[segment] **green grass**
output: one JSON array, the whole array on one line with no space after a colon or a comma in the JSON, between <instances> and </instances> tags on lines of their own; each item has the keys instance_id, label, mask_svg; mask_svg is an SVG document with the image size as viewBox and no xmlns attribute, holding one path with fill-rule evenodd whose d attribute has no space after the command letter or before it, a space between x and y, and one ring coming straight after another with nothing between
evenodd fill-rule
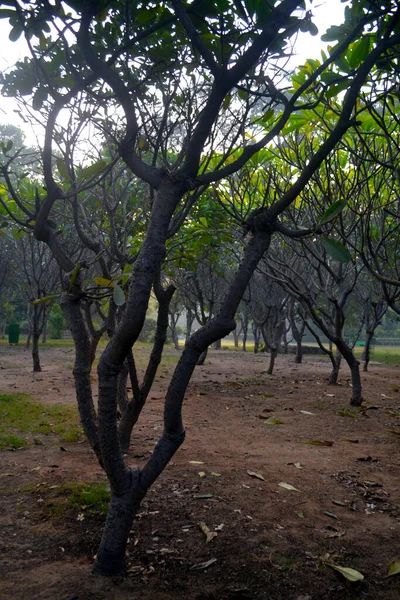
<instances>
[{"instance_id":1,"label":"green grass","mask_svg":"<svg viewBox=\"0 0 400 600\"><path fill-rule=\"evenodd\" d=\"M52 517L61 517L65 514L65 510L68 506L75 511L85 516L98 516L96 515L106 516L110 499L110 488L106 482L87 484L67 483L52 491L52 498L48 499L46 503L46 507Z\"/></svg>"},{"instance_id":2,"label":"green grass","mask_svg":"<svg viewBox=\"0 0 400 600\"><path fill-rule=\"evenodd\" d=\"M45 405L41 403L32 401L26 393L0 395L0 450L11 448L19 448L36 442L31 436L40 435L46 436L57 435L60 441L73 442L82 439L83 433L79 421L78 411L75 407L60 405Z\"/></svg>"}]
</instances>

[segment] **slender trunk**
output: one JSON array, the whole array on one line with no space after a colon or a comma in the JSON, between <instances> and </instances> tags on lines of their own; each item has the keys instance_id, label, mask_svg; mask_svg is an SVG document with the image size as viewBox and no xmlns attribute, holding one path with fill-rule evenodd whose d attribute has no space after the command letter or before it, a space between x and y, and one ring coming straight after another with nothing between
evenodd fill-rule
<instances>
[{"instance_id":1,"label":"slender trunk","mask_svg":"<svg viewBox=\"0 0 400 600\"><path fill-rule=\"evenodd\" d=\"M254 347L254 353L257 354L258 354L259 350L261 334L261 330L260 329L257 325L253 324Z\"/></svg>"},{"instance_id":2,"label":"slender trunk","mask_svg":"<svg viewBox=\"0 0 400 600\"><path fill-rule=\"evenodd\" d=\"M148 365L143 380L143 384L139 387L134 359L132 353L128 358L128 363L131 369L131 378L133 398L126 406L119 424L118 431L120 446L123 453L127 454L129 450L130 441L132 430L136 423L146 402L160 363L167 335L169 306L175 289L173 286L169 286L165 291L158 291L158 303L159 301L157 320L157 324L154 342ZM126 388L126 378L125 380L125 390Z\"/></svg>"},{"instance_id":3,"label":"slender trunk","mask_svg":"<svg viewBox=\"0 0 400 600\"><path fill-rule=\"evenodd\" d=\"M186 326L185 343L189 339L191 335L191 331L194 319L194 317L192 312L190 309L186 311Z\"/></svg>"},{"instance_id":4,"label":"slender trunk","mask_svg":"<svg viewBox=\"0 0 400 600\"><path fill-rule=\"evenodd\" d=\"M42 370L40 362L39 351L39 340L40 336L39 319L40 318L38 305L34 305L33 309L32 328L32 348L33 370L35 372L41 372Z\"/></svg>"},{"instance_id":5,"label":"slender trunk","mask_svg":"<svg viewBox=\"0 0 400 600\"><path fill-rule=\"evenodd\" d=\"M30 328L27 336L26 345L26 349L29 349L30 347L31 339L32 335L31 330Z\"/></svg>"},{"instance_id":6,"label":"slender trunk","mask_svg":"<svg viewBox=\"0 0 400 600\"><path fill-rule=\"evenodd\" d=\"M366 339L363 356L364 363L363 366L363 371L366 372L368 371L368 366L370 361L371 351L371 345L374 333L374 331L367 331Z\"/></svg>"},{"instance_id":7,"label":"slender trunk","mask_svg":"<svg viewBox=\"0 0 400 600\"><path fill-rule=\"evenodd\" d=\"M269 366L267 372L267 374L271 375L274 373L273 372L275 361L278 351L276 346L272 346L271 348L270 355L270 359Z\"/></svg>"},{"instance_id":8,"label":"slender trunk","mask_svg":"<svg viewBox=\"0 0 400 600\"><path fill-rule=\"evenodd\" d=\"M146 492L165 467L184 440L185 434L182 419L182 405L189 382L200 356L212 343L230 333L235 326L234 316L242 296L257 265L270 243L270 236L260 237L255 235L249 242L244 258L217 317L193 334L186 344L170 383L165 402L164 417L164 431L150 458L139 473L139 481L131 481L136 472L126 467L121 454L115 414L116 403L115 398L116 377L120 369L108 360L109 352L103 353L98 370L99 374L101 395L99 396L100 428L105 466L113 491L112 500L106 525L94 568L96 572L110 575L121 571L128 536L132 525L134 514Z\"/></svg>"},{"instance_id":9,"label":"slender trunk","mask_svg":"<svg viewBox=\"0 0 400 600\"><path fill-rule=\"evenodd\" d=\"M247 350L247 340L248 328L247 324L243 326L243 334L242 345L242 349L245 353Z\"/></svg>"},{"instance_id":10,"label":"slender trunk","mask_svg":"<svg viewBox=\"0 0 400 600\"><path fill-rule=\"evenodd\" d=\"M32 351L33 367L33 371L36 372L41 372L42 370L40 362L39 351L39 337L37 334L33 334L32 337Z\"/></svg>"},{"instance_id":11,"label":"slender trunk","mask_svg":"<svg viewBox=\"0 0 400 600\"><path fill-rule=\"evenodd\" d=\"M302 337L302 336L297 339L296 340L296 346L295 363L297 364L301 364L302 362L303 356Z\"/></svg>"},{"instance_id":12,"label":"slender trunk","mask_svg":"<svg viewBox=\"0 0 400 600\"><path fill-rule=\"evenodd\" d=\"M48 314L45 318L44 324L43 327L42 342L44 345L47 341L47 330L48 318Z\"/></svg>"},{"instance_id":13,"label":"slender trunk","mask_svg":"<svg viewBox=\"0 0 400 600\"><path fill-rule=\"evenodd\" d=\"M222 340L220 339L215 341L213 345L213 349L218 350L220 350L222 346Z\"/></svg>"},{"instance_id":14,"label":"slender trunk","mask_svg":"<svg viewBox=\"0 0 400 600\"><path fill-rule=\"evenodd\" d=\"M360 370L359 368L360 364L350 347L341 339L336 341L336 345L341 356L343 356L347 363L349 367L351 372L352 386L352 394L350 400L350 404L353 406L361 406L363 401L362 394L362 387L361 383Z\"/></svg>"},{"instance_id":15,"label":"slender trunk","mask_svg":"<svg viewBox=\"0 0 400 600\"><path fill-rule=\"evenodd\" d=\"M78 293L76 299L66 295L62 299L61 304L68 326L73 336L75 348L75 359L73 372L78 406L82 425L89 442L100 463L102 463L98 434L97 423L97 416L94 408L90 376L92 363L91 358L93 348L91 342L90 337L82 311Z\"/></svg>"}]
</instances>

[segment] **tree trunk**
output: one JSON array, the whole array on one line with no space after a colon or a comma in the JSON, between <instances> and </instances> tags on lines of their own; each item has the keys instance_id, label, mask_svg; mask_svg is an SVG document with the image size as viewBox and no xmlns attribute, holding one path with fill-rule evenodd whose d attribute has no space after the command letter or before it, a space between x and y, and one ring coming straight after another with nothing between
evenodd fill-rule
<instances>
[{"instance_id":1,"label":"tree trunk","mask_svg":"<svg viewBox=\"0 0 400 600\"><path fill-rule=\"evenodd\" d=\"M47 341L47 329L48 319L48 315L46 315L43 327L42 342L44 345Z\"/></svg>"},{"instance_id":2,"label":"tree trunk","mask_svg":"<svg viewBox=\"0 0 400 600\"><path fill-rule=\"evenodd\" d=\"M40 362L39 351L39 337L37 334L33 334L32 337L32 351L33 367L33 371L36 372L41 372L42 370Z\"/></svg>"},{"instance_id":3,"label":"tree trunk","mask_svg":"<svg viewBox=\"0 0 400 600\"><path fill-rule=\"evenodd\" d=\"M364 362L363 367L363 371L366 372L368 371L368 366L370 361L371 351L371 343L373 338L374 332L375 331L367 331L366 339L363 356Z\"/></svg>"},{"instance_id":4,"label":"tree trunk","mask_svg":"<svg viewBox=\"0 0 400 600\"><path fill-rule=\"evenodd\" d=\"M242 349L245 353L247 350L247 340L248 328L247 324L245 325L243 325L243 334L242 345Z\"/></svg>"},{"instance_id":5,"label":"tree trunk","mask_svg":"<svg viewBox=\"0 0 400 600\"><path fill-rule=\"evenodd\" d=\"M296 347L295 362L296 364L300 364L302 363L303 355L302 341L302 337L299 337L296 341Z\"/></svg>"},{"instance_id":6,"label":"tree trunk","mask_svg":"<svg viewBox=\"0 0 400 600\"><path fill-rule=\"evenodd\" d=\"M363 401L362 394L362 387L361 383L360 370L359 368L360 364L354 355L350 347L342 339L336 341L336 345L341 356L343 356L347 363L349 367L351 372L352 386L352 394L350 400L350 404L353 406L361 406Z\"/></svg>"},{"instance_id":7,"label":"tree trunk","mask_svg":"<svg viewBox=\"0 0 400 600\"><path fill-rule=\"evenodd\" d=\"M197 365L200 366L204 365L208 352L208 346L200 355L200 356L197 362Z\"/></svg>"},{"instance_id":8,"label":"tree trunk","mask_svg":"<svg viewBox=\"0 0 400 600\"><path fill-rule=\"evenodd\" d=\"M30 347L31 339L32 335L31 330L30 328L27 336L26 345L26 349L29 349Z\"/></svg>"},{"instance_id":9,"label":"tree trunk","mask_svg":"<svg viewBox=\"0 0 400 600\"><path fill-rule=\"evenodd\" d=\"M272 346L274 347L271 347L270 355L270 359L269 366L267 372L267 374L272 375L273 373L274 366L276 357L278 352L276 346Z\"/></svg>"},{"instance_id":10,"label":"tree trunk","mask_svg":"<svg viewBox=\"0 0 400 600\"><path fill-rule=\"evenodd\" d=\"M38 305L34 305L33 309L32 326L32 348L33 370L35 372L41 372L42 370L40 362L39 351L39 340L40 336L39 319L40 318Z\"/></svg>"},{"instance_id":11,"label":"tree trunk","mask_svg":"<svg viewBox=\"0 0 400 600\"><path fill-rule=\"evenodd\" d=\"M190 309L186 311L186 327L185 342L186 340L187 342L191 335L191 330L193 325L194 317L192 312Z\"/></svg>"},{"instance_id":12,"label":"tree trunk","mask_svg":"<svg viewBox=\"0 0 400 600\"><path fill-rule=\"evenodd\" d=\"M123 573L125 569L125 554L127 541L134 517L146 492L140 486L140 481L138 472L132 470L128 489L122 494L111 493L111 500L105 526L93 569L94 572L103 575L115 575Z\"/></svg>"},{"instance_id":13,"label":"tree trunk","mask_svg":"<svg viewBox=\"0 0 400 600\"><path fill-rule=\"evenodd\" d=\"M220 350L222 346L222 340L220 339L215 342L214 341L213 348L213 349L218 350Z\"/></svg>"}]
</instances>

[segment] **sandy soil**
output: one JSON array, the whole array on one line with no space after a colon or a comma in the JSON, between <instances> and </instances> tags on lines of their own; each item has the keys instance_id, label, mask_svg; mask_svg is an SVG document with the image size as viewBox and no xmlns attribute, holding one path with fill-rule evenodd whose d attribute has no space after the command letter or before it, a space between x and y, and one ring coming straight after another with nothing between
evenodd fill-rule
<instances>
[{"instance_id":1,"label":"sandy soil","mask_svg":"<svg viewBox=\"0 0 400 600\"><path fill-rule=\"evenodd\" d=\"M187 438L182 448L148 494L135 521L128 547L128 577L109 579L89 574L102 529L102 517L86 515L81 522L73 510L50 519L46 501L61 483L104 481L104 476L86 442L65 445L66 453L55 436L44 436L43 445L0 453L0 600L31 600L154 600L188 599L205 600L341 600L345 599L396 600L400 597L400 576L386 577L390 563L400 559L399 537L400 517L400 372L374 363L363 377L366 411L348 417L349 372L343 367L339 386L327 386L329 364L324 358L307 356L303 365L295 365L292 356L278 356L274 375L267 376L268 357L223 350L211 352L205 366L197 369L187 395L184 411ZM43 403L74 403L71 348L46 349L42 353L43 373L32 374L30 354L20 347L0 346L0 393L27 392ZM162 369L133 436L129 460L141 464L153 447L162 426L162 400L171 370L167 362ZM328 564L357 569L365 580L352 584ZM208 544L198 523L205 523L215 535ZM329 447L304 443L317 440L333 442ZM280 486L281 482L295 487L297 491ZM268 424L268 418L282 422Z\"/></svg>"}]
</instances>

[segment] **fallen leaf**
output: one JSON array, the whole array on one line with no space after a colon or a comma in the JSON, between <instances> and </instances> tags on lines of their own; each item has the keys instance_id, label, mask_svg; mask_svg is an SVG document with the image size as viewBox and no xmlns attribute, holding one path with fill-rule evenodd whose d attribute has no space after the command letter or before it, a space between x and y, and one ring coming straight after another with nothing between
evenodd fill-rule
<instances>
[{"instance_id":1,"label":"fallen leaf","mask_svg":"<svg viewBox=\"0 0 400 600\"><path fill-rule=\"evenodd\" d=\"M363 575L359 572L356 570L351 568L334 565L330 563L325 563L326 565L342 574L348 580L353 582L360 581L364 579L364 575Z\"/></svg>"},{"instance_id":2,"label":"fallen leaf","mask_svg":"<svg viewBox=\"0 0 400 600\"><path fill-rule=\"evenodd\" d=\"M346 532L331 526L325 526L321 531L329 538L333 538L340 537L344 536Z\"/></svg>"},{"instance_id":3,"label":"fallen leaf","mask_svg":"<svg viewBox=\"0 0 400 600\"><path fill-rule=\"evenodd\" d=\"M192 460L194 461L187 461L191 464L197 464L195 465L206 464L202 461L196 461Z\"/></svg>"},{"instance_id":4,"label":"fallen leaf","mask_svg":"<svg viewBox=\"0 0 400 600\"><path fill-rule=\"evenodd\" d=\"M324 446L329 447L333 445L334 443L333 441L319 440L313 440L309 441L302 441L299 443L311 445Z\"/></svg>"},{"instance_id":5,"label":"fallen leaf","mask_svg":"<svg viewBox=\"0 0 400 600\"><path fill-rule=\"evenodd\" d=\"M335 394L325 393L325 396L330 397L335 397Z\"/></svg>"},{"instance_id":6,"label":"fallen leaf","mask_svg":"<svg viewBox=\"0 0 400 600\"><path fill-rule=\"evenodd\" d=\"M335 519L338 520L339 520L337 516L333 513L329 511L324 511L323 515L324 513L325 515Z\"/></svg>"},{"instance_id":7,"label":"fallen leaf","mask_svg":"<svg viewBox=\"0 0 400 600\"><path fill-rule=\"evenodd\" d=\"M355 460L362 462L378 462L378 459L374 459L370 456L365 456L367 457L359 457Z\"/></svg>"},{"instance_id":8,"label":"fallen leaf","mask_svg":"<svg viewBox=\"0 0 400 600\"><path fill-rule=\"evenodd\" d=\"M144 571L144 567L141 565L132 565L126 572L129 574L139 574L143 572Z\"/></svg>"},{"instance_id":9,"label":"fallen leaf","mask_svg":"<svg viewBox=\"0 0 400 600\"><path fill-rule=\"evenodd\" d=\"M305 518L306 515L305 514L304 510L302 510L296 514L301 518Z\"/></svg>"},{"instance_id":10,"label":"fallen leaf","mask_svg":"<svg viewBox=\"0 0 400 600\"><path fill-rule=\"evenodd\" d=\"M381 393L381 397L385 399L389 399L392 400L393 398L386 395L387 394Z\"/></svg>"},{"instance_id":11,"label":"fallen leaf","mask_svg":"<svg viewBox=\"0 0 400 600\"><path fill-rule=\"evenodd\" d=\"M266 424L276 425L279 424L285 424L285 422L280 420L276 418L270 418L263 422Z\"/></svg>"},{"instance_id":12,"label":"fallen leaf","mask_svg":"<svg viewBox=\"0 0 400 600\"><path fill-rule=\"evenodd\" d=\"M200 471L199 473L198 471L198 475L201 477L205 477L206 473L204 471Z\"/></svg>"},{"instance_id":13,"label":"fallen leaf","mask_svg":"<svg viewBox=\"0 0 400 600\"><path fill-rule=\"evenodd\" d=\"M348 503L346 502L341 501L337 500L332 500L332 503L339 506L348 506Z\"/></svg>"},{"instance_id":14,"label":"fallen leaf","mask_svg":"<svg viewBox=\"0 0 400 600\"><path fill-rule=\"evenodd\" d=\"M286 464L291 465L292 465L296 467L297 469L302 470L303 468L303 467L300 462L291 462Z\"/></svg>"},{"instance_id":15,"label":"fallen leaf","mask_svg":"<svg viewBox=\"0 0 400 600\"><path fill-rule=\"evenodd\" d=\"M205 536L206 537L206 541L207 545L210 541L216 537L217 537L217 532L212 532L206 524L205 522L199 522L198 525L201 530Z\"/></svg>"},{"instance_id":16,"label":"fallen leaf","mask_svg":"<svg viewBox=\"0 0 400 600\"><path fill-rule=\"evenodd\" d=\"M197 494L193 497L196 499L208 499L213 497L213 494L209 493L199 493L201 494Z\"/></svg>"},{"instance_id":17,"label":"fallen leaf","mask_svg":"<svg viewBox=\"0 0 400 600\"><path fill-rule=\"evenodd\" d=\"M389 567L386 577L388 577L400 574L400 561L393 561Z\"/></svg>"},{"instance_id":18,"label":"fallen leaf","mask_svg":"<svg viewBox=\"0 0 400 600\"><path fill-rule=\"evenodd\" d=\"M267 483L269 482L264 478L262 474L254 472L255 471L248 470L247 473L249 476L254 477L263 481Z\"/></svg>"},{"instance_id":19,"label":"fallen leaf","mask_svg":"<svg viewBox=\"0 0 400 600\"><path fill-rule=\"evenodd\" d=\"M359 440L357 439L341 438L339 439L342 441L344 441L350 443L359 443Z\"/></svg>"},{"instance_id":20,"label":"fallen leaf","mask_svg":"<svg viewBox=\"0 0 400 600\"><path fill-rule=\"evenodd\" d=\"M351 409L347 408L343 408L339 410L338 409L337 413L339 416L352 418L357 419L358 417L358 411L357 414Z\"/></svg>"},{"instance_id":21,"label":"fallen leaf","mask_svg":"<svg viewBox=\"0 0 400 600\"><path fill-rule=\"evenodd\" d=\"M315 416L317 414L309 411L303 410L298 411L302 414Z\"/></svg>"},{"instance_id":22,"label":"fallen leaf","mask_svg":"<svg viewBox=\"0 0 400 600\"><path fill-rule=\"evenodd\" d=\"M302 490L299 490L293 486L284 482L280 482L278 485L281 487L290 491L295 491L299 492Z\"/></svg>"},{"instance_id":23,"label":"fallen leaf","mask_svg":"<svg viewBox=\"0 0 400 600\"><path fill-rule=\"evenodd\" d=\"M190 570L203 570L207 568L216 562L217 562L217 558L213 558L209 560L201 563L198 563L192 566Z\"/></svg>"},{"instance_id":24,"label":"fallen leaf","mask_svg":"<svg viewBox=\"0 0 400 600\"><path fill-rule=\"evenodd\" d=\"M385 430L388 431L388 432L398 436L400 436L400 431L396 430L388 429Z\"/></svg>"},{"instance_id":25,"label":"fallen leaf","mask_svg":"<svg viewBox=\"0 0 400 600\"><path fill-rule=\"evenodd\" d=\"M39 471L41 470L41 466L37 466L32 469L30 470L33 471Z\"/></svg>"},{"instance_id":26,"label":"fallen leaf","mask_svg":"<svg viewBox=\"0 0 400 600\"><path fill-rule=\"evenodd\" d=\"M221 477L222 475L222 474L215 472L211 472L211 475L217 477Z\"/></svg>"},{"instance_id":27,"label":"fallen leaf","mask_svg":"<svg viewBox=\"0 0 400 600\"><path fill-rule=\"evenodd\" d=\"M6 477L10 477L14 475L11 473L2 473L1 475L0 473L0 478Z\"/></svg>"}]
</instances>

